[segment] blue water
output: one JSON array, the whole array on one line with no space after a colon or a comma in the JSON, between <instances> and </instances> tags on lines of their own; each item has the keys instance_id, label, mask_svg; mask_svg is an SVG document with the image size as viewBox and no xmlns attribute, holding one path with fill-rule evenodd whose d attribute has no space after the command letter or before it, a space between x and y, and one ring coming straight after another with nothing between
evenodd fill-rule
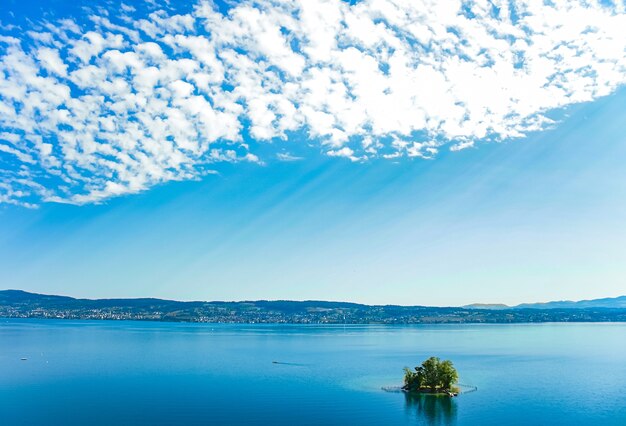
<instances>
[{"instance_id":1,"label":"blue water","mask_svg":"<svg viewBox=\"0 0 626 426\"><path fill-rule=\"evenodd\" d=\"M140 424L295 425L341 424L346 425L626 425L626 324L589 324L394 326L195 325L187 324L0 319L0 425L136 425ZM455 361L462 383L477 386L479 390L453 399L438 397L407 398L404 394L385 392L381 387L401 384L403 366L413 366L432 354Z\"/></svg>"}]
</instances>

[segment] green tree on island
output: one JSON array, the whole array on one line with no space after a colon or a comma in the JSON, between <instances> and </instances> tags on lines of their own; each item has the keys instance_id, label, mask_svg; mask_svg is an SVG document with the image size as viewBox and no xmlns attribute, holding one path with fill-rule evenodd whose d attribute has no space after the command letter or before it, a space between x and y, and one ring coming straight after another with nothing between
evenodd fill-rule
<instances>
[{"instance_id":1,"label":"green tree on island","mask_svg":"<svg viewBox=\"0 0 626 426\"><path fill-rule=\"evenodd\" d=\"M453 386L458 382L458 374L451 361L447 360L442 361L436 357L430 357L419 366L415 367L413 371L407 367L404 368L404 384L403 389L409 391L435 393L453 393L459 390Z\"/></svg>"}]
</instances>

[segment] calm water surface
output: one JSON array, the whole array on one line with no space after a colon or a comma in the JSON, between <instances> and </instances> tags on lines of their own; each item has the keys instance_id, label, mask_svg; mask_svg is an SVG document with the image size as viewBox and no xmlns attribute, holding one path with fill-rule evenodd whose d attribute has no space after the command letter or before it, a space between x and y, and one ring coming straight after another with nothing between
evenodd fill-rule
<instances>
[{"instance_id":1,"label":"calm water surface","mask_svg":"<svg viewBox=\"0 0 626 426\"><path fill-rule=\"evenodd\" d=\"M327 326L203 325L150 323L0 319L0 425L220 424L317 425L325 424L364 425L626 425L626 324L461 325L457 326ZM452 359L460 373L462 383L477 386L479 390L453 399L432 397L406 398L404 394L384 392L381 387L401 384L403 366L414 366L430 355Z\"/></svg>"}]
</instances>

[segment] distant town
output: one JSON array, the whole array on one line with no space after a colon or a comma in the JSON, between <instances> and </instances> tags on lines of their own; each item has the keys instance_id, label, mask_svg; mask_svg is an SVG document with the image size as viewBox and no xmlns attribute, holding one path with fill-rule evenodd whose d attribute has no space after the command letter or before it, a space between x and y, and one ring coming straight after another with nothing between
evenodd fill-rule
<instances>
[{"instance_id":1,"label":"distant town","mask_svg":"<svg viewBox=\"0 0 626 426\"><path fill-rule=\"evenodd\" d=\"M569 322L626 322L626 297L580 302L552 302L556 304L521 305L517 307L509 307L502 305L471 305L463 307L446 307L369 305L341 302L311 301L253 301L231 302L185 302L157 299L78 299L62 296L43 295L14 290L0 291L0 317L11 318L36 318L90 320L137 320L212 323L251 323L320 324L435 324L490 323Z\"/></svg>"}]
</instances>

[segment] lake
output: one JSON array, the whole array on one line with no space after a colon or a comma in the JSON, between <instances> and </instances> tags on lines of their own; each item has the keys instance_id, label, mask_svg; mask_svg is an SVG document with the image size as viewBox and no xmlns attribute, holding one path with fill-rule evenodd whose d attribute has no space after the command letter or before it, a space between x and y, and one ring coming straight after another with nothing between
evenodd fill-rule
<instances>
[{"instance_id":1,"label":"lake","mask_svg":"<svg viewBox=\"0 0 626 426\"><path fill-rule=\"evenodd\" d=\"M136 322L0 319L0 425L154 425L191 424L243 425L256 424L281 425L379 425L383 424L412 425L626 425L626 324L417 325L413 326L236 325ZM425 396L409 398L403 393L385 392L381 387L401 385L403 366L415 366L431 355L452 360L459 371L461 383L479 388L455 398Z\"/></svg>"}]
</instances>

